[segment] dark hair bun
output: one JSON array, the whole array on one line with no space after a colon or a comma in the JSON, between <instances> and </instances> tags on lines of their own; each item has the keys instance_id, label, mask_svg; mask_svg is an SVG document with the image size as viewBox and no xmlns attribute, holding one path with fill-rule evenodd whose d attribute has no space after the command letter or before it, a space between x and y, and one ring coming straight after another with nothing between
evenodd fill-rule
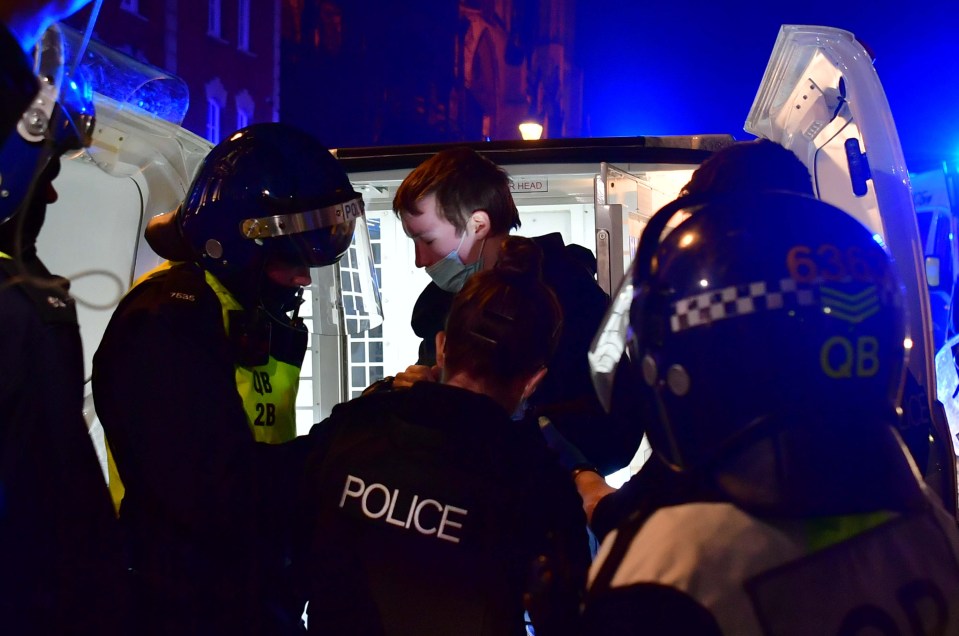
<instances>
[{"instance_id":1,"label":"dark hair bun","mask_svg":"<svg viewBox=\"0 0 959 636\"><path fill-rule=\"evenodd\" d=\"M519 279L528 279L532 282L541 279L543 255L542 251L536 243L529 238L514 236L510 236L503 240L495 266L496 270L501 273Z\"/></svg>"}]
</instances>

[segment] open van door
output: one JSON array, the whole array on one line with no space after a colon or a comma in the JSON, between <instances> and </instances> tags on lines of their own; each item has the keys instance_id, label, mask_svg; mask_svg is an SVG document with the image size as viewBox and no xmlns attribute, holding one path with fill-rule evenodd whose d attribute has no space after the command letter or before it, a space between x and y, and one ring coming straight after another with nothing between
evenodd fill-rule
<instances>
[{"instance_id":1,"label":"open van door","mask_svg":"<svg viewBox=\"0 0 959 636\"><path fill-rule=\"evenodd\" d=\"M927 288L923 246L920 239L907 169L889 105L868 51L848 32L830 27L786 25L781 28L760 87L745 124L746 131L789 147L809 167L817 197L850 213L868 227L895 259L909 310L909 336L912 341L900 431L927 482L941 498L947 510L956 515L956 457L942 404L937 399L930 301Z\"/></svg>"},{"instance_id":2,"label":"open van door","mask_svg":"<svg viewBox=\"0 0 959 636\"><path fill-rule=\"evenodd\" d=\"M135 279L162 261L146 245L142 232L151 217L174 209L183 199L193 175L213 144L180 127L190 101L184 80L95 42L89 42L80 70L90 77L97 119L90 148L62 159L61 172L54 184L60 196L49 208L37 247L49 269L71 279L71 294L76 298L84 352L86 378L90 377L92 357L115 307ZM67 42L77 42L83 34L62 25Z\"/></svg>"},{"instance_id":3,"label":"open van door","mask_svg":"<svg viewBox=\"0 0 959 636\"><path fill-rule=\"evenodd\" d=\"M188 89L183 80L96 42L89 42L80 69L91 81L97 118L91 146L80 153L62 157L60 174L53 184L60 197L47 210L43 228L37 240L37 250L50 270L71 280L71 293L77 301L77 315L84 353L84 414L101 461L105 461L105 448L93 405L91 383L92 359L117 303L137 277L162 262L143 240L143 231L151 216L174 209L183 198L199 164L213 144L180 127L188 105ZM68 46L79 47L80 33L61 25Z\"/></svg>"}]
</instances>

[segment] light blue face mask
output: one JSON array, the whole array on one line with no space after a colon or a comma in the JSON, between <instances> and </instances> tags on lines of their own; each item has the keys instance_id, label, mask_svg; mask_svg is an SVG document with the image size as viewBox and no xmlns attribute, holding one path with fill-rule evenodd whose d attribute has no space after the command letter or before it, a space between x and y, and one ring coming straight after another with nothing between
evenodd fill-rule
<instances>
[{"instance_id":1,"label":"light blue face mask","mask_svg":"<svg viewBox=\"0 0 959 636\"><path fill-rule=\"evenodd\" d=\"M447 292L456 293L461 290L470 276L481 270L483 261L482 256L474 263L468 266L464 264L458 253L468 232L464 231L458 246L448 255L443 259L425 268L426 272L437 286Z\"/></svg>"}]
</instances>

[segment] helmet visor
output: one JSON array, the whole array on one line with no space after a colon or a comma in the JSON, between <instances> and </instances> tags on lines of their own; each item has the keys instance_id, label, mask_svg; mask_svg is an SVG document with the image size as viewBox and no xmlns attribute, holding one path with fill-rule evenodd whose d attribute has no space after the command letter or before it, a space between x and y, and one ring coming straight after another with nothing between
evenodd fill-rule
<instances>
[{"instance_id":1,"label":"helmet visor","mask_svg":"<svg viewBox=\"0 0 959 636\"><path fill-rule=\"evenodd\" d=\"M635 261L630 266L612 300L600 327L593 340L588 356L592 381L599 400L608 413L611 408L613 388L617 370L628 354L627 347L633 332L630 322L630 309L634 295L633 274Z\"/></svg>"},{"instance_id":2,"label":"helmet visor","mask_svg":"<svg viewBox=\"0 0 959 636\"><path fill-rule=\"evenodd\" d=\"M312 284L310 288L312 298L313 332L324 335L355 335L377 327L383 323L383 315L378 277L375 268L369 228L365 216L355 218L355 227L350 245L337 262L330 266L311 269Z\"/></svg>"}]
</instances>

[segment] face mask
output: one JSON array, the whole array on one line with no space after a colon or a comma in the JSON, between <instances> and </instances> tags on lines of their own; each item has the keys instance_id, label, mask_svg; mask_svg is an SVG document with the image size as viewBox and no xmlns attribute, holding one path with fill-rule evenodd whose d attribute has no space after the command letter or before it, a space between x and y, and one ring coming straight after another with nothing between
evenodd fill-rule
<instances>
[{"instance_id":1,"label":"face mask","mask_svg":"<svg viewBox=\"0 0 959 636\"><path fill-rule=\"evenodd\" d=\"M466 237L465 230L458 246L448 255L443 259L426 268L426 272L437 286L447 292L456 293L461 290L471 275L481 270L483 261L482 256L474 263L468 266L463 263L458 252Z\"/></svg>"}]
</instances>

